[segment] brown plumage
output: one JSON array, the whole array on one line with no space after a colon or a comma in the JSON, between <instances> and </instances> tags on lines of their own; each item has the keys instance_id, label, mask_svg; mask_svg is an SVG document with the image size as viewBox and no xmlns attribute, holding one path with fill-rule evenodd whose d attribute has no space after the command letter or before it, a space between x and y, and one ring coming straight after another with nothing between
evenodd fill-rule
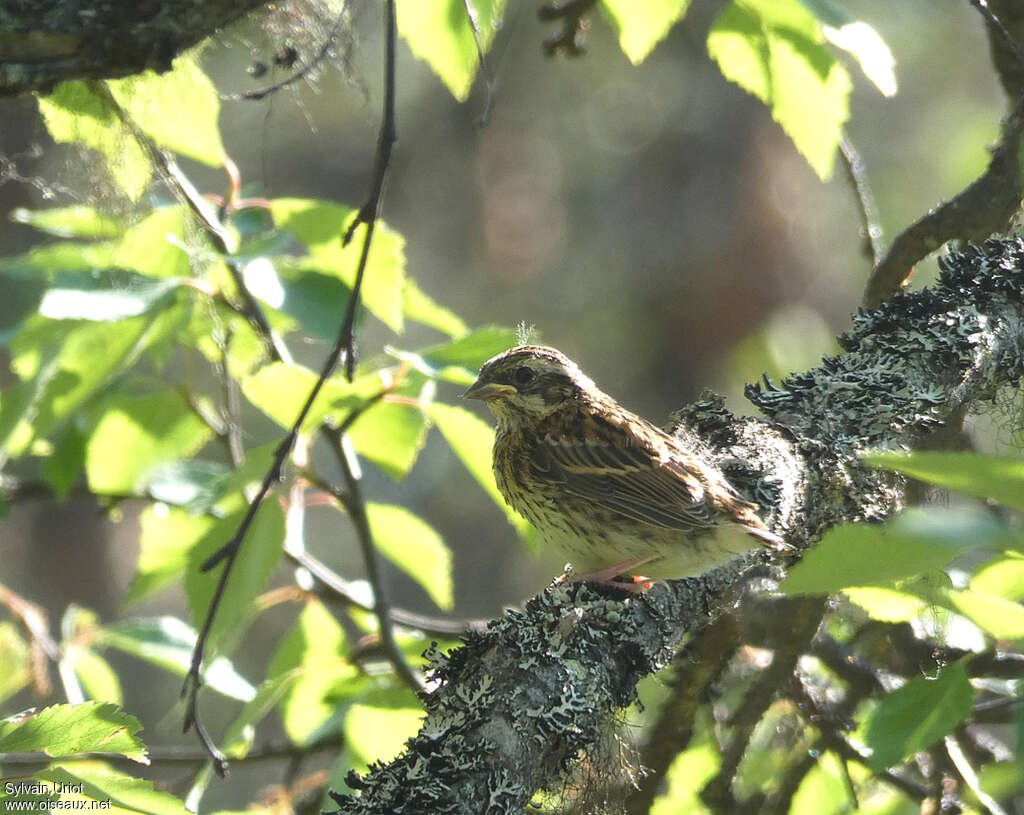
<instances>
[{"instance_id":1,"label":"brown plumage","mask_svg":"<svg viewBox=\"0 0 1024 815\"><path fill-rule=\"evenodd\" d=\"M668 579L698 575L760 545L785 546L759 519L756 505L742 499L717 469L695 455L679 440L618 405L559 351L539 346L519 346L489 360L465 396L486 401L498 420L493 464L497 483L508 503L536 527L543 541L565 553L576 569L606 580L619 573L638 573Z\"/></svg>"}]
</instances>

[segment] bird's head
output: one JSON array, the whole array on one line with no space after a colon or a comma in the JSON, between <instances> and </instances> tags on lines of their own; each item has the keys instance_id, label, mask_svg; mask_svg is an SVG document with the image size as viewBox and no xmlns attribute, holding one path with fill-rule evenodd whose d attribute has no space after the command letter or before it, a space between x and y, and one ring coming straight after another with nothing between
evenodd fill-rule
<instances>
[{"instance_id":1,"label":"bird's head","mask_svg":"<svg viewBox=\"0 0 1024 815\"><path fill-rule=\"evenodd\" d=\"M492 358L483 365L476 381L464 395L468 398L480 399L487 403L501 423L514 424L524 420L542 418L570 402L595 391L595 385L573 362L555 349L539 346L519 346Z\"/></svg>"}]
</instances>

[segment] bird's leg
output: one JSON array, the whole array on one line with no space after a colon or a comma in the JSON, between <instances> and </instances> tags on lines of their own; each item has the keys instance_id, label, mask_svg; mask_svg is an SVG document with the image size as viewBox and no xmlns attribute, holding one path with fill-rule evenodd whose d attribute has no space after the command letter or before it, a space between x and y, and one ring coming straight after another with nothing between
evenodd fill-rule
<instances>
[{"instance_id":1,"label":"bird's leg","mask_svg":"<svg viewBox=\"0 0 1024 815\"><path fill-rule=\"evenodd\" d=\"M654 581L646 577L635 575L630 575L631 582L619 582L614 579L619 576L624 575L636 567L655 559L657 555L635 557L589 574L568 576L567 579L573 582L585 581L617 588L626 591L639 594L651 588Z\"/></svg>"}]
</instances>

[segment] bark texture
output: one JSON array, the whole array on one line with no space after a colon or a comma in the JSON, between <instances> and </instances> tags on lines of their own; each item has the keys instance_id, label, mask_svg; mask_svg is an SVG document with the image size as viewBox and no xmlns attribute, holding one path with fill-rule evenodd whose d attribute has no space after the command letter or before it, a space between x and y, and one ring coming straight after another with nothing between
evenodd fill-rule
<instances>
[{"instance_id":1,"label":"bark texture","mask_svg":"<svg viewBox=\"0 0 1024 815\"><path fill-rule=\"evenodd\" d=\"M877 309L860 311L840 341L846 352L776 384L749 385L748 396L766 419L736 419L711 395L673 415L673 431L701 447L744 492L770 510L769 525L798 550L812 545L830 527L843 522L882 520L902 506L903 480L895 474L868 470L856 456L863 449L914 447L945 426L958 426L964 413L1024 376L1024 243L1018 240L992 240L947 256L939 283L925 291L901 293ZM611 714L634 699L637 680L665 665L682 639L733 606L746 591L765 589L784 571L784 563L770 564L760 555L694 579L673 582L625 599L577 583L553 587L465 640L465 646L445 654L429 651L433 688L425 697L427 720L401 756L348 781L359 795L335 795L340 813L365 815L389 813L519 814L539 789L560 786L564 771L601 740Z\"/></svg>"},{"instance_id":2,"label":"bark texture","mask_svg":"<svg viewBox=\"0 0 1024 815\"><path fill-rule=\"evenodd\" d=\"M0 96L12 96L32 91L49 92L60 82L73 79L119 78L151 69L161 72L168 70L175 56L210 35L216 30L264 4L264 0L3 0L0 4Z\"/></svg>"}]
</instances>

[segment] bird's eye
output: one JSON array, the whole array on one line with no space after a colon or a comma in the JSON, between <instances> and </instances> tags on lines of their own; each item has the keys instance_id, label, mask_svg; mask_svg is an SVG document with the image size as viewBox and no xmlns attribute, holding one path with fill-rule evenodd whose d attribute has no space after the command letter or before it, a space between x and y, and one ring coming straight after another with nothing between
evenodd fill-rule
<instances>
[{"instance_id":1,"label":"bird's eye","mask_svg":"<svg viewBox=\"0 0 1024 815\"><path fill-rule=\"evenodd\" d=\"M535 375L533 370L523 365L516 370L513 376L515 384L519 386L523 386L528 384L533 380Z\"/></svg>"}]
</instances>

